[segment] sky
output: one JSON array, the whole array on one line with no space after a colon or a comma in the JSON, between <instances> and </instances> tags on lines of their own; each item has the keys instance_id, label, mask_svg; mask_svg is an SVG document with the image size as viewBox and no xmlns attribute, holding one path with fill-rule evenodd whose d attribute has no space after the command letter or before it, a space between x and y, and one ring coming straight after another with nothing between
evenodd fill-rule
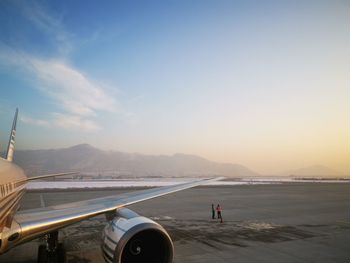
<instances>
[{"instance_id":1,"label":"sky","mask_svg":"<svg viewBox=\"0 0 350 263\"><path fill-rule=\"evenodd\" d=\"M271 174L311 165L324 165L345 174L350 174L350 1L235 1L231 0L99 1L11 1L2 0L0 5L0 149L6 147L15 107L20 110L16 142L17 149L40 149L67 147L82 143L88 143L98 148L155 155L181 153L199 155L210 160L242 164L260 173Z\"/></svg>"}]
</instances>

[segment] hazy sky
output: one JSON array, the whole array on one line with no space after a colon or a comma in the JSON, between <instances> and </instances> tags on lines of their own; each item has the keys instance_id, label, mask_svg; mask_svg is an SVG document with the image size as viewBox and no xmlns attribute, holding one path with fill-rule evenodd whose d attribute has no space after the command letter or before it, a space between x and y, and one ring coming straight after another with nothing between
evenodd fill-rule
<instances>
[{"instance_id":1,"label":"hazy sky","mask_svg":"<svg viewBox=\"0 0 350 263\"><path fill-rule=\"evenodd\" d=\"M81 143L89 143L99 148L150 154L172 154L178 152L196 154L215 161L243 164L260 173L270 173L317 164L325 165L344 173L350 173L350 1L222 1L218 0L125 1L4 1L0 2L0 137L2 150L6 145L15 107L21 108L17 136L17 148L24 149L65 147Z\"/></svg>"}]
</instances>

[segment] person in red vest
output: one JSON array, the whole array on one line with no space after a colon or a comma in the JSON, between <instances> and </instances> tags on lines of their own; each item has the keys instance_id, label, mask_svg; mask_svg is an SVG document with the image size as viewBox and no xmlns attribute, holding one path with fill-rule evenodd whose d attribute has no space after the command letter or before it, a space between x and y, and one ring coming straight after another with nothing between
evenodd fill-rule
<instances>
[{"instance_id":1,"label":"person in red vest","mask_svg":"<svg viewBox=\"0 0 350 263\"><path fill-rule=\"evenodd\" d=\"M220 219L220 222L223 223L222 214L221 215L222 210L221 206L218 204L216 208L217 214L218 219Z\"/></svg>"}]
</instances>

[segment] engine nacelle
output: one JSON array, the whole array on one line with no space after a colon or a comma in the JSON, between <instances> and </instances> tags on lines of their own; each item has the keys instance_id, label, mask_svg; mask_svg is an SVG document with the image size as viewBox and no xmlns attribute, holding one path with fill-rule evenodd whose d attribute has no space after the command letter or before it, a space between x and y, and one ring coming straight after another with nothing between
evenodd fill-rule
<instances>
[{"instance_id":1,"label":"engine nacelle","mask_svg":"<svg viewBox=\"0 0 350 263\"><path fill-rule=\"evenodd\" d=\"M137 263L142 262L165 263L171 263L173 260L173 244L170 237L163 227L149 218L143 217L128 209L124 208L118 210L116 216L113 220L109 221L108 225L104 229L102 235L102 250L105 261L109 263Z\"/></svg>"}]
</instances>

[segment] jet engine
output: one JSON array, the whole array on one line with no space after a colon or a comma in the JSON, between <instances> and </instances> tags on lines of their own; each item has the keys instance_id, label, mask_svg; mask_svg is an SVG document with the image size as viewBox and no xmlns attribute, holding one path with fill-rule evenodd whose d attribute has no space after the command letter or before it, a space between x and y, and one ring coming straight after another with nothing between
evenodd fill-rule
<instances>
[{"instance_id":1,"label":"jet engine","mask_svg":"<svg viewBox=\"0 0 350 263\"><path fill-rule=\"evenodd\" d=\"M118 209L114 218L108 222L102 233L102 250L104 259L108 263L139 263L143 262L164 263L171 263L173 259L173 244L171 238L162 226L150 219L139 215L131 210L124 208Z\"/></svg>"}]
</instances>

